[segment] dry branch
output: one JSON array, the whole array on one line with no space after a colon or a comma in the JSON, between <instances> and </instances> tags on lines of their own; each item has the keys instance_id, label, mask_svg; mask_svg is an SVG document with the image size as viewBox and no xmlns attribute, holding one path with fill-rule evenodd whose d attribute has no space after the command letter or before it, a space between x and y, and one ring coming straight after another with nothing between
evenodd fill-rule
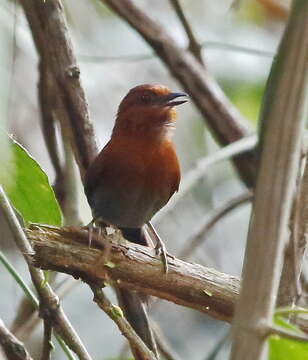
<instances>
[{"instance_id":1,"label":"dry branch","mask_svg":"<svg viewBox=\"0 0 308 360\"><path fill-rule=\"evenodd\" d=\"M75 228L54 228L38 226L32 226L27 231L27 235L36 251L33 260L35 265L41 268L64 272L72 275L76 278L80 277L87 282L103 284L110 283L164 299L200 311L220 320L230 321L233 315L234 307L239 291L239 279L202 266L185 262L178 259L169 259L169 273L164 276L160 257L155 255L156 250L126 242L123 245L123 239L118 232L108 236L102 235L103 242L110 241L112 245L107 266L103 251L104 246L97 238L93 239L93 248L88 248L88 231Z\"/></svg>"},{"instance_id":2,"label":"dry branch","mask_svg":"<svg viewBox=\"0 0 308 360\"><path fill-rule=\"evenodd\" d=\"M76 332L67 318L60 304L57 296L53 291L48 282L43 286L41 285L45 282L45 278L42 272L33 266L31 262L31 255L33 255L33 250L17 218L15 213L8 200L1 186L0 187L0 209L5 217L15 240L16 244L23 256L28 266L31 279L39 297L40 315L44 320L48 320L56 330L58 334L62 337L68 347L72 349L78 356L80 360L91 360L91 358Z\"/></svg>"},{"instance_id":3,"label":"dry branch","mask_svg":"<svg viewBox=\"0 0 308 360\"><path fill-rule=\"evenodd\" d=\"M173 38L168 34L164 28L154 21L139 8L134 5L132 1L128 0L101 0L129 23L144 39L153 49L166 65L172 74L182 85L191 97L216 138L221 145L227 145L252 133L247 123L241 116L236 108L228 100L216 82L207 71L190 52L179 47ZM254 150L241 155L234 158L234 162L241 177L249 187L253 186L255 179L256 167Z\"/></svg>"}]
</instances>

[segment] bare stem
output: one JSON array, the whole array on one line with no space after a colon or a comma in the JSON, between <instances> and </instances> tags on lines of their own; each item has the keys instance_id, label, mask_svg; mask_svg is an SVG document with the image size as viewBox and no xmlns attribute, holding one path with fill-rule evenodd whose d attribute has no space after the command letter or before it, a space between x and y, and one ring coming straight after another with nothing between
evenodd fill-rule
<instances>
[{"instance_id":1,"label":"bare stem","mask_svg":"<svg viewBox=\"0 0 308 360\"><path fill-rule=\"evenodd\" d=\"M44 320L44 329L43 348L41 358L41 360L50 360L51 356L51 352L53 348L52 343L51 345L52 327L49 321L48 320Z\"/></svg>"},{"instance_id":2,"label":"bare stem","mask_svg":"<svg viewBox=\"0 0 308 360\"><path fill-rule=\"evenodd\" d=\"M169 0L175 11L180 21L184 28L189 41L189 49L196 58L201 64L203 64L202 55L202 51L201 53L202 48L200 44L198 42L193 32L190 24L187 18L186 17L180 2L180 0Z\"/></svg>"},{"instance_id":3,"label":"bare stem","mask_svg":"<svg viewBox=\"0 0 308 360\"><path fill-rule=\"evenodd\" d=\"M193 253L205 240L207 236L210 231L215 225L220 220L234 209L241 205L251 201L253 197L252 193L249 191L233 199L224 204L216 209L213 210L199 226L193 235L187 242L187 246L182 249L179 256L181 258L188 259Z\"/></svg>"},{"instance_id":4,"label":"bare stem","mask_svg":"<svg viewBox=\"0 0 308 360\"><path fill-rule=\"evenodd\" d=\"M137 334L130 324L126 319L123 314L121 308L112 304L107 298L100 287L93 284L89 284L93 292L94 296L94 300L101 309L115 322L122 334L126 337L130 344L132 348L137 348L139 352L143 355L145 359L153 360L157 360L153 353L148 348Z\"/></svg>"},{"instance_id":5,"label":"bare stem","mask_svg":"<svg viewBox=\"0 0 308 360\"><path fill-rule=\"evenodd\" d=\"M283 262L284 247L288 236L288 223L290 218L292 201L296 188L296 180L298 172L305 121L308 114L308 69L307 65L308 53L308 2L304 0L295 0L292 4L292 11L267 83L261 115L261 124L260 145L261 153L254 202L245 256L241 291L233 324L233 341L230 360L255 360L264 359L266 355L266 346L265 338L258 335L260 328L272 320Z\"/></svg>"}]
</instances>

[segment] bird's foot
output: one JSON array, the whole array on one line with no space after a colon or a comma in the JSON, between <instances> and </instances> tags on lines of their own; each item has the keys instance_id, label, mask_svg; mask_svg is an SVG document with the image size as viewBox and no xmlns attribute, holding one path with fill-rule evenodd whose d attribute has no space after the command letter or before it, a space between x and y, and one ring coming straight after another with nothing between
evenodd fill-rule
<instances>
[{"instance_id":1,"label":"bird's foot","mask_svg":"<svg viewBox=\"0 0 308 360\"><path fill-rule=\"evenodd\" d=\"M88 230L89 235L88 240L88 247L90 248L92 243L93 237L94 232L97 232L97 237L98 241L101 241L102 233L105 224L101 223L98 219L93 218L91 221L86 227Z\"/></svg>"},{"instance_id":2,"label":"bird's foot","mask_svg":"<svg viewBox=\"0 0 308 360\"><path fill-rule=\"evenodd\" d=\"M164 269L164 273L167 274L168 272L168 261L167 256L169 255L167 252L165 244L161 241L158 241L155 247L155 250L156 254L160 256L163 263Z\"/></svg>"},{"instance_id":3,"label":"bird's foot","mask_svg":"<svg viewBox=\"0 0 308 360\"><path fill-rule=\"evenodd\" d=\"M161 256L161 259L163 263L164 269L164 273L167 274L168 272L168 261L167 256L169 256L171 257L168 253L166 249L166 247L163 241L158 234L155 229L151 222L148 222L146 225L151 234L153 235L156 241L156 244L155 248L156 254Z\"/></svg>"}]
</instances>

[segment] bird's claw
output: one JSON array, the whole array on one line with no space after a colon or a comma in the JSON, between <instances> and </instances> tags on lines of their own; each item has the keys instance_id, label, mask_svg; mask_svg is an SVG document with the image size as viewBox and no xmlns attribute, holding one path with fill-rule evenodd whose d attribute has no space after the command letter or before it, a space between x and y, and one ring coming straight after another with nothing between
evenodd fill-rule
<instances>
[{"instance_id":1,"label":"bird's claw","mask_svg":"<svg viewBox=\"0 0 308 360\"><path fill-rule=\"evenodd\" d=\"M164 269L164 273L167 274L168 272L168 261L167 256L169 255L163 242L157 242L155 249L156 255L158 255L160 256L163 263Z\"/></svg>"},{"instance_id":2,"label":"bird's claw","mask_svg":"<svg viewBox=\"0 0 308 360\"><path fill-rule=\"evenodd\" d=\"M98 239L101 239L103 227L103 224L98 223L97 221L98 220L93 218L90 223L86 225L86 227L88 230L89 237L88 238L88 247L91 248L92 241L94 232L98 231L97 232L97 235Z\"/></svg>"}]
</instances>

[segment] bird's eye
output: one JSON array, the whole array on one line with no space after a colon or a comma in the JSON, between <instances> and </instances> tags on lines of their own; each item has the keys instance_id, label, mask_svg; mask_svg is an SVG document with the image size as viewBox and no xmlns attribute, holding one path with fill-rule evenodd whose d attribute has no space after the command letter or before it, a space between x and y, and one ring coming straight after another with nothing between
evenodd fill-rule
<instances>
[{"instance_id":1,"label":"bird's eye","mask_svg":"<svg viewBox=\"0 0 308 360\"><path fill-rule=\"evenodd\" d=\"M146 94L142 94L141 99L143 103L149 103L151 100L151 98L150 94L144 93Z\"/></svg>"}]
</instances>

